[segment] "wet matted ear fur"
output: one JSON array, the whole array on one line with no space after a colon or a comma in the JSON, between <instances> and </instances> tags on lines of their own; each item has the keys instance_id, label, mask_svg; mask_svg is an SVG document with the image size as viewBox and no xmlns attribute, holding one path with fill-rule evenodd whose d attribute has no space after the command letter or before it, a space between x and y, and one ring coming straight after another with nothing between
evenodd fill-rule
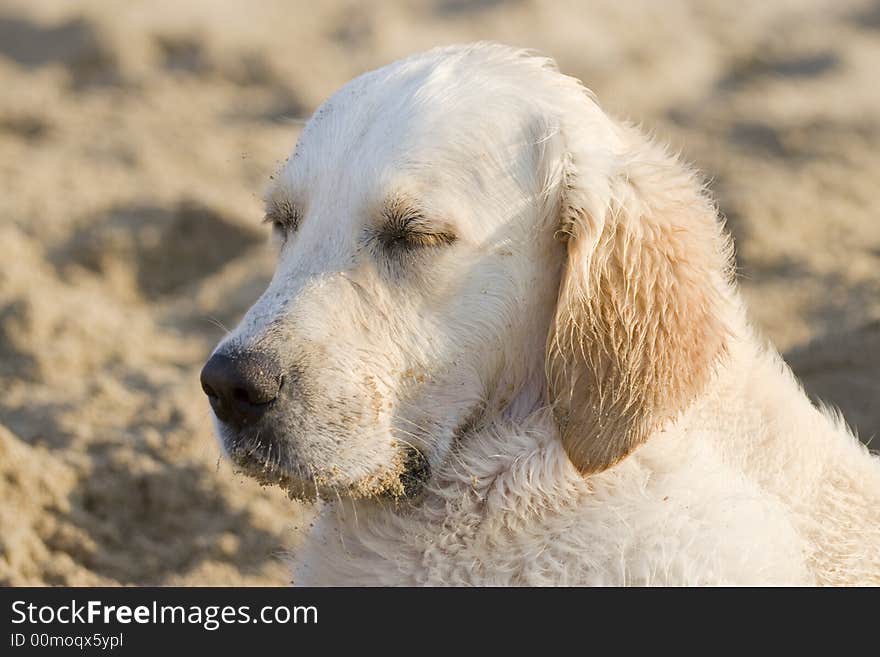
<instances>
[{"instance_id":1,"label":"wet matted ear fur","mask_svg":"<svg viewBox=\"0 0 880 657\"><path fill-rule=\"evenodd\" d=\"M589 189L591 173L578 153L569 151L563 168L559 228L561 238L567 240L567 255L559 291L555 318L547 339L547 370L549 395L565 449L574 465L584 474L603 471L621 460L690 404L705 386L726 348L725 304L730 283L731 247L714 207L696 174L629 126L619 126L623 151L609 169L605 200L597 206L595 191Z\"/></svg>"}]
</instances>

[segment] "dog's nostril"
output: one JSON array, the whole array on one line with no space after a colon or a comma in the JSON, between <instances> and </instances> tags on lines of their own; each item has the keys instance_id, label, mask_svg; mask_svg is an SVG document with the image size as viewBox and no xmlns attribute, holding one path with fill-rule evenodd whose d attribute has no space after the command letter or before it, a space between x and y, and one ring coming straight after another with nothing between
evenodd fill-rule
<instances>
[{"instance_id":1,"label":"dog's nostril","mask_svg":"<svg viewBox=\"0 0 880 657\"><path fill-rule=\"evenodd\" d=\"M204 381L203 380L201 384L204 392L209 398L217 398L218 396L216 392L208 385Z\"/></svg>"},{"instance_id":2,"label":"dog's nostril","mask_svg":"<svg viewBox=\"0 0 880 657\"><path fill-rule=\"evenodd\" d=\"M229 355L218 353L211 357L204 367L201 374L201 384L218 419L228 424L239 427L256 421L264 414L270 404L277 398L283 379L277 364L265 354L251 352L240 352Z\"/></svg>"},{"instance_id":3,"label":"dog's nostril","mask_svg":"<svg viewBox=\"0 0 880 657\"><path fill-rule=\"evenodd\" d=\"M232 395L233 399L238 402L256 405L261 405L269 403L274 400L277 394L271 394L271 388L253 389L247 389L238 387L233 390Z\"/></svg>"}]
</instances>

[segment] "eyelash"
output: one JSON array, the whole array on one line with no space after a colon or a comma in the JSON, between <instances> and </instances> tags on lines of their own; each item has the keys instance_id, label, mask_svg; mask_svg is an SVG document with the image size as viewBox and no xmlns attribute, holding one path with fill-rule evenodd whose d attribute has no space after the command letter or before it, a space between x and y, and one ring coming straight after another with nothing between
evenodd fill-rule
<instances>
[{"instance_id":1,"label":"eyelash","mask_svg":"<svg viewBox=\"0 0 880 657\"><path fill-rule=\"evenodd\" d=\"M421 217L415 216L401 218L391 218L386 226L378 232L377 237L379 241L385 249L390 251L399 250L411 251L428 248L435 248L451 244L456 240L456 236L450 233L442 232L429 232L410 227Z\"/></svg>"},{"instance_id":2,"label":"eyelash","mask_svg":"<svg viewBox=\"0 0 880 657\"><path fill-rule=\"evenodd\" d=\"M300 217L298 211L290 206L286 206L274 211L268 212L263 222L271 224L273 230L280 234L283 240L286 241L288 234L297 230L299 225Z\"/></svg>"}]
</instances>

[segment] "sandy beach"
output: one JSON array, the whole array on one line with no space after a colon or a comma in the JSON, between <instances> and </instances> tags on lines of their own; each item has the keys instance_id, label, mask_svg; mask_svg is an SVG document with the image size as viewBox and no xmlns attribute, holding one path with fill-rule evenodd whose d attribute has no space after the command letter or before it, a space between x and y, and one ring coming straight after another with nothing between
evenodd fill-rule
<instances>
[{"instance_id":1,"label":"sandy beach","mask_svg":"<svg viewBox=\"0 0 880 657\"><path fill-rule=\"evenodd\" d=\"M555 58L564 72L582 79L609 112L636 121L705 173L736 242L738 276L755 325L786 357L810 394L839 409L866 442L880 429L880 3L860 1L671 1L403 0L392 2L147 2L6 0L0 8L0 495L0 585L285 584L290 580L283 554L296 549L313 511L234 473L221 457L197 374L214 345L259 295L271 276L274 258L262 220L262 195L270 176L291 152L304 120L337 88L364 71L435 45L488 39L536 49Z\"/></svg>"}]
</instances>

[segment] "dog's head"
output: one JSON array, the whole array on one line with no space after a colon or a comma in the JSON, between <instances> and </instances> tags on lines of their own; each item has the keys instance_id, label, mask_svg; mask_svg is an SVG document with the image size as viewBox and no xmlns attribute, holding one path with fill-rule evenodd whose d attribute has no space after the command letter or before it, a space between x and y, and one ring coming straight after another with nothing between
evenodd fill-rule
<instances>
[{"instance_id":1,"label":"dog's head","mask_svg":"<svg viewBox=\"0 0 880 657\"><path fill-rule=\"evenodd\" d=\"M298 495L409 496L459 439L484 417L521 417L543 406L552 405L562 440L574 465L584 473L603 470L621 459L688 404L705 383L724 346L723 306L728 253L715 213L692 174L630 128L608 119L578 82L557 72L550 61L500 46L480 45L431 51L356 78L323 105L304 128L295 151L268 192L266 216L278 244L278 266L268 289L215 351L201 374L225 449L241 468L265 481L278 481Z\"/></svg>"}]
</instances>

